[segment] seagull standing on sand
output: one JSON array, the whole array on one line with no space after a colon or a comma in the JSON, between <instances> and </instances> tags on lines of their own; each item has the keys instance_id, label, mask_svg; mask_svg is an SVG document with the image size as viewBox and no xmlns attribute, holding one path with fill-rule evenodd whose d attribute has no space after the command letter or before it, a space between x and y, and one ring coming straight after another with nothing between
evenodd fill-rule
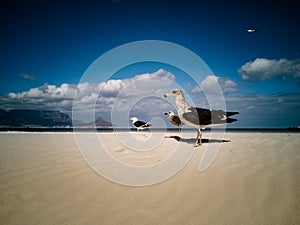
<instances>
[{"instance_id":1,"label":"seagull standing on sand","mask_svg":"<svg viewBox=\"0 0 300 225\"><path fill-rule=\"evenodd\" d=\"M142 130L151 126L151 124L149 122L139 121L137 117L133 117L128 120L132 120L133 125L137 128L137 132L138 131Z\"/></svg>"},{"instance_id":2,"label":"seagull standing on sand","mask_svg":"<svg viewBox=\"0 0 300 225\"><path fill-rule=\"evenodd\" d=\"M178 116L174 115L174 112L172 111L168 111L170 112L166 112L165 115L169 115L169 121L174 125L179 127L179 133L180 131L180 127L182 126L182 122Z\"/></svg>"},{"instance_id":3,"label":"seagull standing on sand","mask_svg":"<svg viewBox=\"0 0 300 225\"><path fill-rule=\"evenodd\" d=\"M201 128L204 128L205 126L220 125L227 123L231 123L238 120L228 117L238 114L238 112L228 112L221 110L213 110L201 108L193 107L186 102L183 93L180 89L175 89L164 95L165 99L170 96L175 96L176 100L176 106L178 113L180 119L185 125L195 127L197 128L197 136L196 145L202 145L201 139L202 135Z\"/></svg>"}]
</instances>

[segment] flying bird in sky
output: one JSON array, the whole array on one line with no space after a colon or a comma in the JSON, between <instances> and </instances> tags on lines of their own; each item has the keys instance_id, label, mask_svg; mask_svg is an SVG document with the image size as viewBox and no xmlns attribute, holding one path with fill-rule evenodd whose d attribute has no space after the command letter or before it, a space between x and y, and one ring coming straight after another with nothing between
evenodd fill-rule
<instances>
[{"instance_id":1,"label":"flying bird in sky","mask_svg":"<svg viewBox=\"0 0 300 225\"><path fill-rule=\"evenodd\" d=\"M227 123L231 123L237 121L237 119L229 118L231 116L238 114L238 112L228 112L221 110L213 110L201 108L194 107L188 104L185 100L183 92L179 89L175 89L164 95L165 99L166 98L173 95L176 99L176 106L180 120L186 125L189 126L196 127L198 132L197 131L196 145L202 145L201 139L202 135L201 129L207 126L220 125Z\"/></svg>"},{"instance_id":2,"label":"flying bird in sky","mask_svg":"<svg viewBox=\"0 0 300 225\"><path fill-rule=\"evenodd\" d=\"M251 28L253 29L248 28L250 29L246 29L245 32L249 33L253 33L257 31L258 30Z\"/></svg>"},{"instance_id":3,"label":"flying bird in sky","mask_svg":"<svg viewBox=\"0 0 300 225\"><path fill-rule=\"evenodd\" d=\"M132 121L134 127L135 126L137 129L137 131L143 130L150 127L152 125L148 122L141 121L136 117L131 117L133 118L128 119Z\"/></svg>"}]
</instances>

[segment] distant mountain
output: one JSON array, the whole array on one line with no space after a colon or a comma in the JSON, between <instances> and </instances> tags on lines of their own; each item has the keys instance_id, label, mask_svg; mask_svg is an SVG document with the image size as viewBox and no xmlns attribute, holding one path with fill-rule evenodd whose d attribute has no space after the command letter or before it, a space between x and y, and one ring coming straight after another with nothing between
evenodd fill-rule
<instances>
[{"instance_id":1,"label":"distant mountain","mask_svg":"<svg viewBox=\"0 0 300 225\"><path fill-rule=\"evenodd\" d=\"M104 127L111 127L113 124L111 122L107 121L101 117L99 117L99 118L94 121L96 122L92 122L85 125L89 126Z\"/></svg>"},{"instance_id":2,"label":"distant mountain","mask_svg":"<svg viewBox=\"0 0 300 225\"><path fill-rule=\"evenodd\" d=\"M0 109L0 127L63 127L72 126L72 118L68 115L59 111L49 110L26 110L16 109L7 111ZM87 127L93 126L100 127L110 127L113 125L108 121L100 117L93 122L86 124L80 121L76 121L74 126Z\"/></svg>"},{"instance_id":3,"label":"distant mountain","mask_svg":"<svg viewBox=\"0 0 300 225\"><path fill-rule=\"evenodd\" d=\"M112 123L103 119L104 118L100 117L99 118L95 120L95 125L98 126L112 126Z\"/></svg>"},{"instance_id":4,"label":"distant mountain","mask_svg":"<svg viewBox=\"0 0 300 225\"><path fill-rule=\"evenodd\" d=\"M7 111L0 109L0 126L17 127L31 127L40 126L44 127L67 126L72 126L72 120L69 115L62 113L58 111L46 110L24 110L18 109Z\"/></svg>"}]
</instances>

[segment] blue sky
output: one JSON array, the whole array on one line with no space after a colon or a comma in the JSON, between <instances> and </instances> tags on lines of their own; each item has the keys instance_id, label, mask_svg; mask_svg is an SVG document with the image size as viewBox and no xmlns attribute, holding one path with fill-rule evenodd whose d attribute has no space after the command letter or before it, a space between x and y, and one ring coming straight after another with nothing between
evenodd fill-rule
<instances>
[{"instance_id":1,"label":"blue sky","mask_svg":"<svg viewBox=\"0 0 300 225\"><path fill-rule=\"evenodd\" d=\"M300 16L294 1L188 1L135 1L127 0L111 1L107 0L99 1L18 0L10 1L6 0L0 2L0 27L1 31L0 42L1 77L0 88L0 108L8 109L15 108L56 108L50 102L56 102L57 109L70 112L71 103L66 101L71 97L65 95L60 98L47 96L48 85L57 93L73 93L64 90L77 85L84 73L92 62L106 52L120 45L135 41L146 40L161 40L175 43L189 49L203 59L221 83L222 88L226 89L225 97L227 109L240 111L239 122L232 126L241 127L284 127L300 125L300 117L298 112L300 108L300 33L299 28ZM175 82L182 84L197 105L202 107L203 96L194 87L184 74L171 66L154 63L143 63L124 68L111 79L126 80L145 73L154 74L162 68L165 72L158 73L166 75L168 71L175 76ZM244 31L250 28L257 29L252 34ZM109 112L98 113L109 119ZM151 119L150 113L145 119Z\"/></svg>"}]
</instances>

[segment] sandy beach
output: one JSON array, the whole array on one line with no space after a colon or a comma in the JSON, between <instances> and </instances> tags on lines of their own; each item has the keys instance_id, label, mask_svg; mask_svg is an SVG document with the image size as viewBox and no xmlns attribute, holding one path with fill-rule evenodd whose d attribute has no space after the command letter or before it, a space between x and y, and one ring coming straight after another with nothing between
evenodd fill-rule
<instances>
[{"instance_id":1,"label":"sandy beach","mask_svg":"<svg viewBox=\"0 0 300 225\"><path fill-rule=\"evenodd\" d=\"M80 151L74 133L0 133L0 177L1 181L0 190L0 217L1 223L6 225L15 224L64 224L139 225L177 224L194 225L199 224L206 225L251 225L255 224L266 225L295 225L300 223L300 133L258 132L227 132L223 140L203 143L202 147L197 147L188 163L173 176L163 182L147 186L135 187L118 184L107 179L95 172L84 159ZM144 167L166 161L173 150L180 143L175 137L179 134L175 132L167 135L158 133L152 134L146 133L137 135L137 145L145 139L149 140L150 151L139 152L119 142L117 137L112 133L103 133L99 139L115 159L127 165ZM216 143L220 145L219 153L208 169L202 172L198 171L199 163L207 147ZM181 141L182 146L190 149L193 144L188 141ZM87 143L91 144L88 139L90 134L82 134L82 140L87 139ZM205 131L203 138L210 139ZM157 140L159 144L151 143L152 139ZM195 137L196 132L192 132L191 137Z\"/></svg>"}]
</instances>

